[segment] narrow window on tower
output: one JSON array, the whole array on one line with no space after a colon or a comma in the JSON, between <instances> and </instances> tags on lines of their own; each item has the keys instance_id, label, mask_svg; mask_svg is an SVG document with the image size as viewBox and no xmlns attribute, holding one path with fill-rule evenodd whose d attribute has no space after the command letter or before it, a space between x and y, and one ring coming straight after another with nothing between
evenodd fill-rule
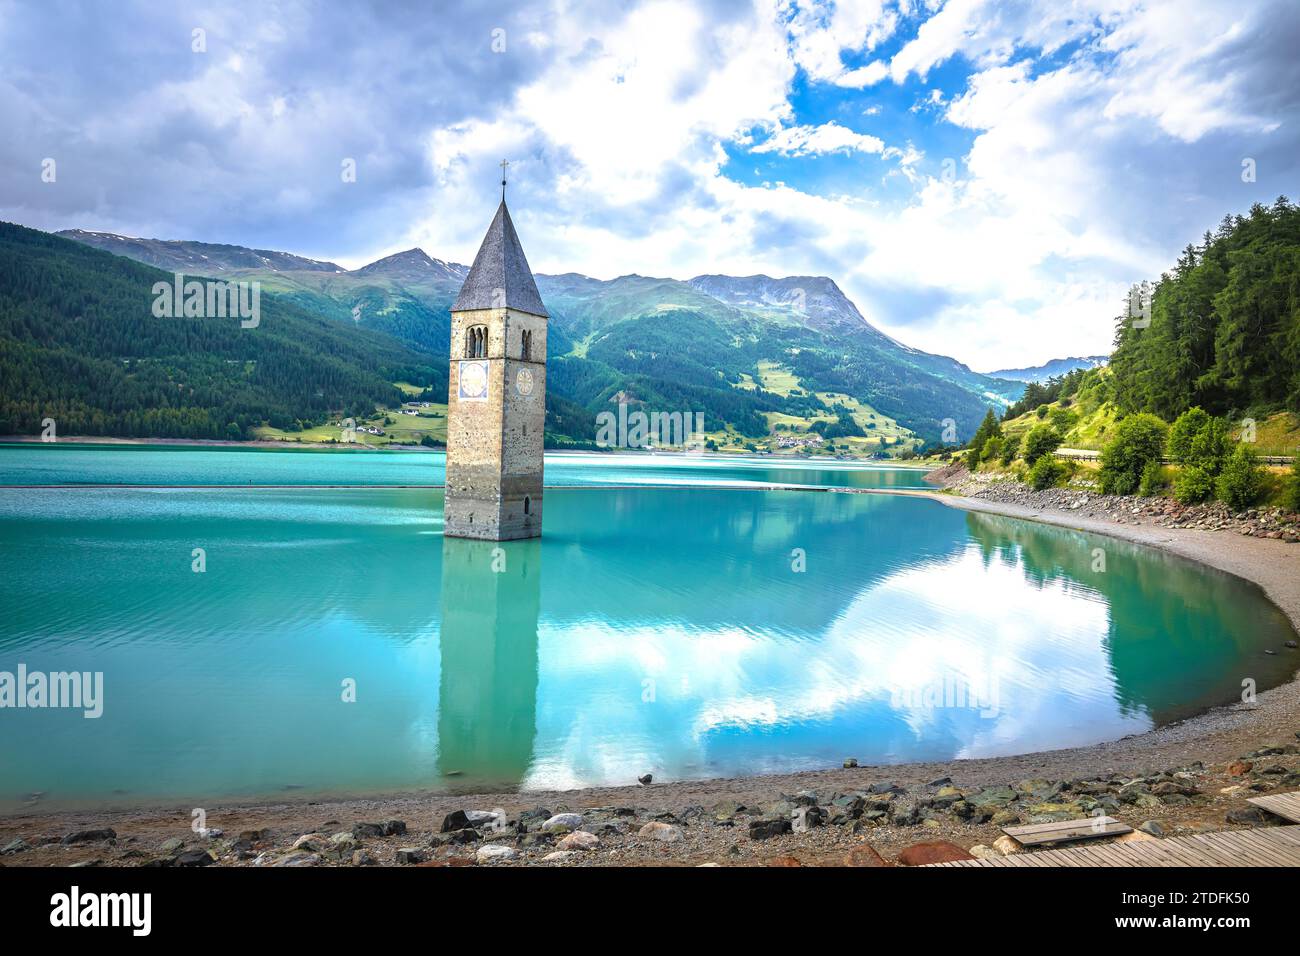
<instances>
[{"instance_id":1,"label":"narrow window on tower","mask_svg":"<svg viewBox=\"0 0 1300 956\"><path fill-rule=\"evenodd\" d=\"M525 515L530 515L530 506L531 502L530 497L526 496L524 500L523 506L523 510Z\"/></svg>"},{"instance_id":2,"label":"narrow window on tower","mask_svg":"<svg viewBox=\"0 0 1300 956\"><path fill-rule=\"evenodd\" d=\"M522 345L521 356L524 361L530 360L531 346L531 331L525 329L522 333Z\"/></svg>"},{"instance_id":3,"label":"narrow window on tower","mask_svg":"<svg viewBox=\"0 0 1300 956\"><path fill-rule=\"evenodd\" d=\"M465 358L486 358L486 347L487 331L486 326L475 326L466 330L465 343Z\"/></svg>"}]
</instances>

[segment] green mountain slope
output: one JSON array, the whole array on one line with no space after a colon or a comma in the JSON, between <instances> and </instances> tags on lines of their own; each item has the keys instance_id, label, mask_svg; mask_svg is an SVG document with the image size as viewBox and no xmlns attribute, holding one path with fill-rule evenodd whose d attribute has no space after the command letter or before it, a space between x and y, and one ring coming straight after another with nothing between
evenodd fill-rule
<instances>
[{"instance_id":1,"label":"green mountain slope","mask_svg":"<svg viewBox=\"0 0 1300 956\"><path fill-rule=\"evenodd\" d=\"M892 436L935 442L950 417L963 437L972 433L988 407L1002 408L1021 394L1024 385L975 373L957 361L908 348L873 328L831 280L823 277L701 276L689 281L631 275L605 281L571 273L535 277L550 314L548 396L555 399L548 430L575 438L591 438L596 415L619 397L655 410L702 411L709 432L724 432L737 442L772 440L778 421L786 430L809 433L818 420L835 420L847 406L830 395L846 396L862 429L878 420ZM447 355L450 322L448 312L468 268L409 250L348 273L323 263L289 257L263 269L246 267L249 257L232 252L219 260L211 245L166 243L166 251L179 263L204 254L228 277L255 279L304 310L348 327L383 332L436 354ZM74 233L71 237L126 256L158 256L158 247L100 233ZM792 386L778 389L765 386L775 368Z\"/></svg>"},{"instance_id":2,"label":"green mountain slope","mask_svg":"<svg viewBox=\"0 0 1300 956\"><path fill-rule=\"evenodd\" d=\"M334 263L315 260L277 251L251 249L240 246L189 241L146 239L121 236L116 234L81 230L64 230L57 235L92 245L170 272L203 275L217 275L240 270L281 271L309 271L340 273L347 271Z\"/></svg>"},{"instance_id":3,"label":"green mountain slope","mask_svg":"<svg viewBox=\"0 0 1300 956\"><path fill-rule=\"evenodd\" d=\"M0 433L37 433L43 419L54 418L59 434L216 438L243 438L263 422L282 429L323 422L332 414L368 414L378 405L397 405L403 397L392 383L404 380L446 392L445 360L384 335L347 327L270 294L261 296L259 326L243 329L237 319L155 317L152 310L154 283L173 279L171 274L64 238L0 222Z\"/></svg>"}]
</instances>

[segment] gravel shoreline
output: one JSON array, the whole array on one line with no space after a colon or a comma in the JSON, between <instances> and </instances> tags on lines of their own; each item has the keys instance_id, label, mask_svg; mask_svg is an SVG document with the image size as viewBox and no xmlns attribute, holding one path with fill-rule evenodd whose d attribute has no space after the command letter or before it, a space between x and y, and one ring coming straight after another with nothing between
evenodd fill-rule
<instances>
[{"instance_id":1,"label":"gravel shoreline","mask_svg":"<svg viewBox=\"0 0 1300 956\"><path fill-rule=\"evenodd\" d=\"M1003 757L847 768L802 773L563 791L460 795L436 794L206 806L208 825L225 832L204 837L191 832L190 806L43 812L37 807L0 817L0 865L351 865L355 864L496 865L880 865L914 844L942 841L953 852L987 852L1012 815L1027 823L1103 812L1161 835L1281 822L1247 806L1249 795L1300 788L1300 681L1259 693L1256 704L1221 708L1141 734L1087 747ZM1171 528L1158 517L1135 515L1118 520L1036 499L1030 505L995 499L1026 494L1020 485L974 497L924 491L888 492L929 498L952 508L1032 520L1152 546L1214 567L1257 584L1300 631L1300 546L1223 529ZM456 812L504 810L504 818L461 819ZM548 818L565 813L581 815L543 831ZM572 829L590 836L565 836Z\"/></svg>"}]
</instances>

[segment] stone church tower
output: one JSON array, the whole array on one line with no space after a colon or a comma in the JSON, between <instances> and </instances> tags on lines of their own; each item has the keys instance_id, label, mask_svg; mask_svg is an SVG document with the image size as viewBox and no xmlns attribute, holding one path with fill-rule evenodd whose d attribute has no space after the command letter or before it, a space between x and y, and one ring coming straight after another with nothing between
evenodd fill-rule
<instances>
[{"instance_id":1,"label":"stone church tower","mask_svg":"<svg viewBox=\"0 0 1300 956\"><path fill-rule=\"evenodd\" d=\"M547 327L548 317L504 201L504 195L452 310L444 526L446 536L500 541L540 536L542 527L543 449L545 414Z\"/></svg>"}]
</instances>

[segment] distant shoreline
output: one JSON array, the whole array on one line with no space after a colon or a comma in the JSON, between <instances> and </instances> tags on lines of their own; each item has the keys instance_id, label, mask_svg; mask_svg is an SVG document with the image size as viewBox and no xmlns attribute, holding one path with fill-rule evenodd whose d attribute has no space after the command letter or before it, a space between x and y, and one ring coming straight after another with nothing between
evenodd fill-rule
<instances>
[{"instance_id":1,"label":"distant shoreline","mask_svg":"<svg viewBox=\"0 0 1300 956\"><path fill-rule=\"evenodd\" d=\"M136 447L204 447L237 449L250 448L267 448L288 450L368 452L387 451L401 452L420 451L443 451L418 445L369 446L362 443L346 443L332 444L312 442L295 442L267 439L243 441L212 439L160 438L126 438L107 436L72 436L60 437L54 442L45 442L39 436L23 435L0 435L0 446L13 444L102 446L107 447L131 446Z\"/></svg>"},{"instance_id":2,"label":"distant shoreline","mask_svg":"<svg viewBox=\"0 0 1300 956\"><path fill-rule=\"evenodd\" d=\"M296 442L266 439L243 441L211 439L157 438L127 438L100 436L62 436L55 442L44 442L39 436L23 435L0 435L0 447L7 445L69 445L109 447L206 448L237 450L262 449L293 451L359 453L391 452L398 453L445 453L445 447L431 448L415 444L372 446L361 443L340 443ZM635 448L611 448L605 452L582 449L545 449L545 455L603 457L611 454L644 457L689 457L709 460L771 462L785 464L803 462L830 465L871 465L890 468L932 470L936 465L881 459L847 459L817 456L801 457L757 454L750 452L735 454L711 452L688 452L665 449L651 451Z\"/></svg>"}]
</instances>

